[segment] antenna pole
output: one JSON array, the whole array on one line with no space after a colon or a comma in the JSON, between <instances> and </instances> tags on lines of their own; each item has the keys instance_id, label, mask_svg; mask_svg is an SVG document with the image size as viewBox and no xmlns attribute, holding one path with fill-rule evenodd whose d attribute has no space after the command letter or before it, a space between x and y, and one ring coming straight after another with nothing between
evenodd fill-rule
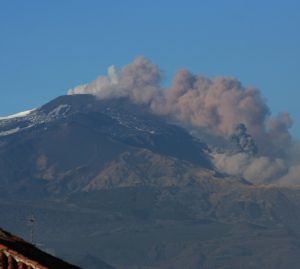
<instances>
[{"instance_id":1,"label":"antenna pole","mask_svg":"<svg viewBox=\"0 0 300 269\"><path fill-rule=\"evenodd\" d=\"M35 219L33 215L29 217L28 220L28 224L30 227L30 240L31 244L34 244L34 231Z\"/></svg>"}]
</instances>

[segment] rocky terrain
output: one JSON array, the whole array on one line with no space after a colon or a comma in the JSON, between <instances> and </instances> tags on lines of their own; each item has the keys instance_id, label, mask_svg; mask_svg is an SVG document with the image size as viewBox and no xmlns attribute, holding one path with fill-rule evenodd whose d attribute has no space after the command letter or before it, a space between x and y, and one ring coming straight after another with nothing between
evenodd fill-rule
<instances>
[{"instance_id":1,"label":"rocky terrain","mask_svg":"<svg viewBox=\"0 0 300 269\"><path fill-rule=\"evenodd\" d=\"M36 219L35 240L42 248L51 249L60 257L79 265L88 264L87 269L106 267L130 269L189 268L298 268L300 264L300 190L295 187L281 187L273 185L254 185L241 178L232 177L219 173L214 167L210 158L210 146L192 135L185 129L151 113L142 105L133 104L126 98L99 100L90 95L73 95L60 97L37 109L14 117L0 119L0 226L24 237L29 237L29 228L26 224L27 216L34 215Z\"/></svg>"}]
</instances>

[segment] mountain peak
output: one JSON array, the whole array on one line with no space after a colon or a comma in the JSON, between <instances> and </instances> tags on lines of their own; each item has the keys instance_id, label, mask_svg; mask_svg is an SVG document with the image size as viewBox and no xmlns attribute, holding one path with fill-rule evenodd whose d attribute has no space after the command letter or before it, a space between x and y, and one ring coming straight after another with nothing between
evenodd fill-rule
<instances>
[{"instance_id":1,"label":"mountain peak","mask_svg":"<svg viewBox=\"0 0 300 269\"><path fill-rule=\"evenodd\" d=\"M22 188L20 184L34 184L38 189L42 186L50 193L65 192L85 190L92 190L94 186L115 187L137 182L158 182L155 177L168 181L167 177L174 177L174 175L185 177L193 167L208 169L212 168L207 151L207 145L190 135L184 128L170 123L165 119L150 112L147 106L133 103L127 98L117 98L100 100L91 95L70 95L58 97L24 117L0 122L0 167L3 167L0 175L5 181L9 190ZM107 184L110 180L107 176L110 170L118 167L120 172L114 172L114 184ZM158 167L154 164L160 160L169 165L161 167L159 176L155 171ZM132 175L132 181L123 179L122 171ZM138 158L145 160L138 165L132 165ZM12 159L16 168L11 169L9 165ZM21 178L19 169L23 169Z\"/></svg>"}]
</instances>

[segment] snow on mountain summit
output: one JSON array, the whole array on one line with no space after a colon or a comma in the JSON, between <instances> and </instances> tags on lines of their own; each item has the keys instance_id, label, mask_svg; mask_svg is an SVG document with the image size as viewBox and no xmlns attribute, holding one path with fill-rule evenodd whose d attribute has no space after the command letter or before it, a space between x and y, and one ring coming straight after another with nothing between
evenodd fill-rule
<instances>
[{"instance_id":1,"label":"snow on mountain summit","mask_svg":"<svg viewBox=\"0 0 300 269\"><path fill-rule=\"evenodd\" d=\"M7 115L9 116L4 116L0 117L0 120L4 120L16 118L24 117L28 115L35 110L36 110L35 108L33 109L24 111L16 113L17 114Z\"/></svg>"},{"instance_id":2,"label":"snow on mountain summit","mask_svg":"<svg viewBox=\"0 0 300 269\"><path fill-rule=\"evenodd\" d=\"M66 117L70 109L70 105L64 104L59 104L50 111L45 111L42 107L20 112L19 113L3 117L0 117L0 136L6 136L17 133L24 130L52 121L57 119Z\"/></svg>"}]
</instances>

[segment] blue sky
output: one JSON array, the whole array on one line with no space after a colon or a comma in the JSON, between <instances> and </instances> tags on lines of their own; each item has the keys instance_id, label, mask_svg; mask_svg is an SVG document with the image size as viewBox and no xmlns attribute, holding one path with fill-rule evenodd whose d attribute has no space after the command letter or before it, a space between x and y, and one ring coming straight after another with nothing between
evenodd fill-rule
<instances>
[{"instance_id":1,"label":"blue sky","mask_svg":"<svg viewBox=\"0 0 300 269\"><path fill-rule=\"evenodd\" d=\"M185 68L210 77L220 75L236 77L246 86L252 86L260 89L274 115L281 111L289 111L294 119L293 134L300 138L300 58L300 0L229 0L141 1L129 0L125 1L61 0L1 0L0 5L0 115L5 115L39 106L57 96L65 94L68 89L80 84L91 81L99 75L106 73L106 68L112 64L120 67L132 61L136 56L143 55L161 67L165 74L167 84L178 69Z\"/></svg>"}]
</instances>

